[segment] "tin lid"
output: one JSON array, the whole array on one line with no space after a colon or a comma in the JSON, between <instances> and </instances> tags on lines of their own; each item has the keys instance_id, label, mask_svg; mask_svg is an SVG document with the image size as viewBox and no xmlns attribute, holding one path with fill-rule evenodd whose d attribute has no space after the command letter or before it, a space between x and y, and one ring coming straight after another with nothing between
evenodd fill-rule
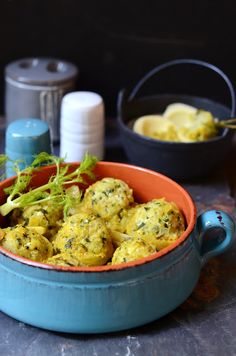
<instances>
[{"instance_id":1,"label":"tin lid","mask_svg":"<svg viewBox=\"0 0 236 356\"><path fill-rule=\"evenodd\" d=\"M78 68L73 64L69 62L59 59L51 58L24 58L17 60L10 63L5 67L5 76L6 80L11 79L18 82L33 85L43 85L48 86L61 84L70 81L74 81L78 74Z\"/></svg>"}]
</instances>

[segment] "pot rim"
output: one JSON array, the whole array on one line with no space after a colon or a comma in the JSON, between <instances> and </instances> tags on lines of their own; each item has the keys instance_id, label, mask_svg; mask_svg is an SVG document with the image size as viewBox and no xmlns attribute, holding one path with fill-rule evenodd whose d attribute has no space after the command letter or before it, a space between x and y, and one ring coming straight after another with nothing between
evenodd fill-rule
<instances>
[{"instance_id":1,"label":"pot rim","mask_svg":"<svg viewBox=\"0 0 236 356\"><path fill-rule=\"evenodd\" d=\"M169 246L155 253L143 258L128 262L113 265L73 267L62 266L58 266L35 261L25 258L11 252L4 248L5 247L0 246L0 255L3 255L17 262L21 263L30 267L38 268L44 270L67 272L100 272L107 272L123 270L130 268L135 267L146 264L168 255L173 251L182 245L190 236L194 229L197 217L197 213L196 206L192 198L188 192L179 184L170 178L160 173L146 168L119 162L113 162L104 161L96 163L99 166L107 166L112 165L115 167L125 167L148 173L156 176L168 182L173 186L174 185L185 197L187 201L190 208L190 220L186 229L182 235L173 243ZM0 186L10 183L14 178L14 176L4 180L0 182ZM47 171L55 166L46 166L39 170ZM71 162L70 165L78 165L78 162Z\"/></svg>"}]
</instances>

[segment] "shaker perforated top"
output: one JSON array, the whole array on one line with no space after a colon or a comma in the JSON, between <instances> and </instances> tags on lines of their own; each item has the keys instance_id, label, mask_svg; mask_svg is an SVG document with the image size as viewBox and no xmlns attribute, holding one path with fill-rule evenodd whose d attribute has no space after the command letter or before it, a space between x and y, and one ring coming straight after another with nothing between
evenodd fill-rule
<instances>
[{"instance_id":1,"label":"shaker perforated top","mask_svg":"<svg viewBox=\"0 0 236 356\"><path fill-rule=\"evenodd\" d=\"M88 109L96 107L102 104L104 102L103 101L102 97L98 94L93 92L85 91L77 91L75 92L71 92L67 94L63 97L63 104L75 109L81 109L86 108Z\"/></svg>"},{"instance_id":2,"label":"shaker perforated top","mask_svg":"<svg viewBox=\"0 0 236 356\"><path fill-rule=\"evenodd\" d=\"M23 119L16 120L9 124L6 130L6 135L5 152L11 161L7 162L6 167L6 176L8 177L14 175L13 164L14 161L19 160L19 165L21 169L31 164L37 154L43 151L46 152L51 153L52 149L50 137L50 132L48 124L46 122L39 119L27 118Z\"/></svg>"}]
</instances>

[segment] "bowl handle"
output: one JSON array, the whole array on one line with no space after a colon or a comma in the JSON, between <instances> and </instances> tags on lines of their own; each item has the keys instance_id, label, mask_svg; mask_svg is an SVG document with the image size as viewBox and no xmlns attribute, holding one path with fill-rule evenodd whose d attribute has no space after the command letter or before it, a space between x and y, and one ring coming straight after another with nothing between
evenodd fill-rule
<instances>
[{"instance_id":1,"label":"bowl handle","mask_svg":"<svg viewBox=\"0 0 236 356\"><path fill-rule=\"evenodd\" d=\"M129 95L128 100L129 101L133 100L145 82L151 78L159 72L164 70L167 68L177 65L186 64L190 64L204 67L209 69L213 71L217 74L223 79L227 86L229 90L231 99L231 117L234 117L235 113L235 93L234 88L230 80L222 70L215 66L207 62L199 60L193 59L177 59L175 60L169 61L162 64L154 68L141 78L131 91Z\"/></svg>"},{"instance_id":2,"label":"bowl handle","mask_svg":"<svg viewBox=\"0 0 236 356\"><path fill-rule=\"evenodd\" d=\"M235 226L234 222L230 216L226 213L222 211L218 210L211 210L203 213L198 217L197 221L196 232L197 232L198 248L202 266L211 258L222 253L228 249L232 244L234 239L235 233Z\"/></svg>"}]
</instances>

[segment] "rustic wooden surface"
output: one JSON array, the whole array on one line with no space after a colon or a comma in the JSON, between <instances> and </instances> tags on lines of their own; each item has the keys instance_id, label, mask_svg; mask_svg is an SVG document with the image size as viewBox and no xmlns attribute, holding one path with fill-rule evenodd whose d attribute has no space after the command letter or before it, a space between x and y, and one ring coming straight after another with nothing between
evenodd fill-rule
<instances>
[{"instance_id":1,"label":"rustic wooden surface","mask_svg":"<svg viewBox=\"0 0 236 356\"><path fill-rule=\"evenodd\" d=\"M9 356L13 355L20 356L39 356L52 355L75 356L79 355L86 356L141 356L145 355L154 356L200 356L204 355L225 356L236 355L236 244L233 248L222 256L212 259L202 270L199 282L190 297L172 313L160 319L145 326L122 332L96 335L76 335L51 332L26 325L0 313L0 355ZM189 191L196 203L199 213L208 209L222 209L236 218L234 191L234 184L236 172L236 157L233 147L228 162L222 163L222 169L207 179L193 183L184 183L185 188ZM123 160L123 156L117 136L110 131L106 155L106 160Z\"/></svg>"}]
</instances>

